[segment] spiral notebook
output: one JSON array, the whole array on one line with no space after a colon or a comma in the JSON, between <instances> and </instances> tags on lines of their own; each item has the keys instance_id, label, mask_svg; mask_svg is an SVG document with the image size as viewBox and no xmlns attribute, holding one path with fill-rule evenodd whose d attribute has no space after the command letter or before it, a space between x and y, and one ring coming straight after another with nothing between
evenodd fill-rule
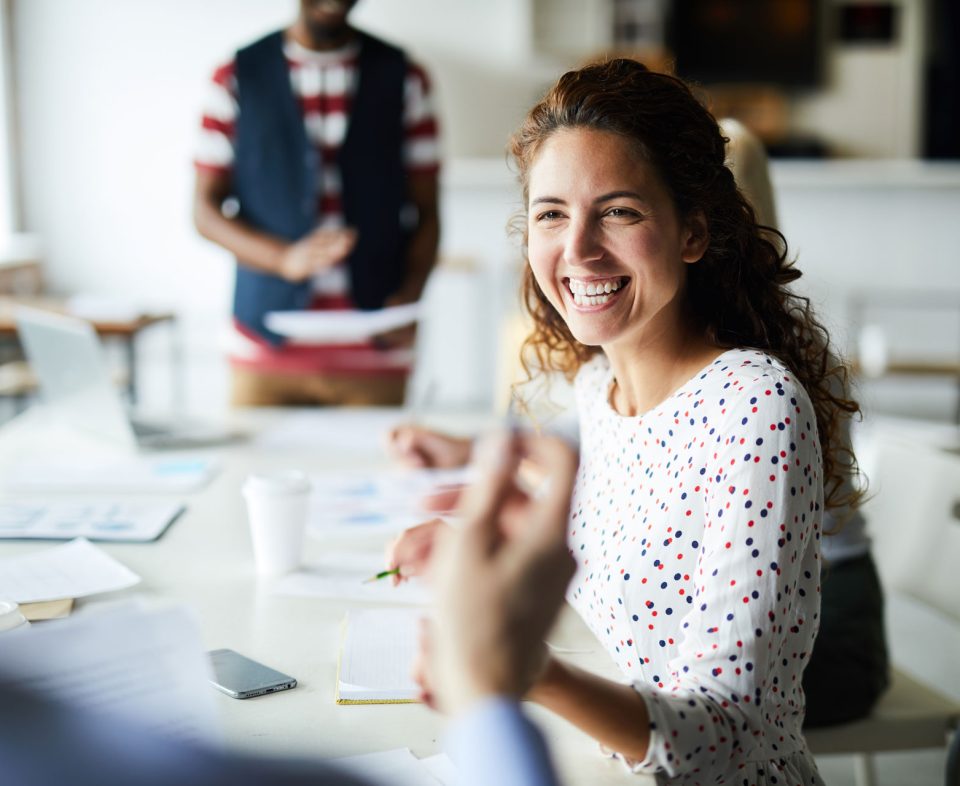
<instances>
[{"instance_id":1,"label":"spiral notebook","mask_svg":"<svg viewBox=\"0 0 960 786\"><path fill-rule=\"evenodd\" d=\"M417 703L418 688L412 677L413 664L417 653L419 620L426 613L421 609L354 609L345 618L338 666L336 704L386 704Z\"/></svg>"}]
</instances>

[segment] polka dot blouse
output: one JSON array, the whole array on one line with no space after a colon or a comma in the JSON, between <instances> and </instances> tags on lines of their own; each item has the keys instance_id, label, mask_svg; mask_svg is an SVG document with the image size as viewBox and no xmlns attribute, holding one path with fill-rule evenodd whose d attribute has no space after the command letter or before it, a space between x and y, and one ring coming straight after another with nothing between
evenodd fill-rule
<instances>
[{"instance_id":1,"label":"polka dot blouse","mask_svg":"<svg viewBox=\"0 0 960 786\"><path fill-rule=\"evenodd\" d=\"M646 702L651 721L649 756L634 769L691 784L821 784L800 732L804 709L801 676L819 624L819 546L822 500L821 458L813 409L805 392L781 362L757 350L728 350L655 408L638 417L622 417L608 404L613 375L606 358L599 356L580 369L575 385L581 432L581 462L572 504L569 543L578 565L568 598Z\"/></svg>"}]
</instances>

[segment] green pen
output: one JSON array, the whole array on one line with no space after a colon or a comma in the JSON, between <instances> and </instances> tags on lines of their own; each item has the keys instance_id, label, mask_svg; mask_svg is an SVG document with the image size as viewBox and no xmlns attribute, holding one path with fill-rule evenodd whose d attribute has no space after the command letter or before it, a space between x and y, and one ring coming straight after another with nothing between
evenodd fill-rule
<instances>
[{"instance_id":1,"label":"green pen","mask_svg":"<svg viewBox=\"0 0 960 786\"><path fill-rule=\"evenodd\" d=\"M397 568L388 570L382 571L363 581L364 584L371 583L389 576L395 575L399 575L401 569Z\"/></svg>"}]
</instances>

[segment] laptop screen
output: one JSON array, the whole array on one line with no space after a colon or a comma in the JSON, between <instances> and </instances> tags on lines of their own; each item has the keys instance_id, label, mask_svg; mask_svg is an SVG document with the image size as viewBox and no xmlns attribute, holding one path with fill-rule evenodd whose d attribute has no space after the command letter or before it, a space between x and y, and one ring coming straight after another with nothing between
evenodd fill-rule
<instances>
[{"instance_id":1,"label":"laptop screen","mask_svg":"<svg viewBox=\"0 0 960 786\"><path fill-rule=\"evenodd\" d=\"M19 308L16 315L18 333L27 359L38 380L42 398L54 415L71 426L131 447L137 444L123 404L114 386L99 338L90 323L79 319L36 309Z\"/></svg>"}]
</instances>

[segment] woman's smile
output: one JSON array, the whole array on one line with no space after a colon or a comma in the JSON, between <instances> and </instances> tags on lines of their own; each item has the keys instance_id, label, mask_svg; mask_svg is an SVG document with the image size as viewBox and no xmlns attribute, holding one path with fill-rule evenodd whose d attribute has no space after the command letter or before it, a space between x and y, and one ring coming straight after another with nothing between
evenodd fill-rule
<instances>
[{"instance_id":1,"label":"woman's smile","mask_svg":"<svg viewBox=\"0 0 960 786\"><path fill-rule=\"evenodd\" d=\"M569 277L563 280L575 307L581 310L595 310L607 305L622 295L629 283L629 278L621 276L586 279Z\"/></svg>"}]
</instances>

